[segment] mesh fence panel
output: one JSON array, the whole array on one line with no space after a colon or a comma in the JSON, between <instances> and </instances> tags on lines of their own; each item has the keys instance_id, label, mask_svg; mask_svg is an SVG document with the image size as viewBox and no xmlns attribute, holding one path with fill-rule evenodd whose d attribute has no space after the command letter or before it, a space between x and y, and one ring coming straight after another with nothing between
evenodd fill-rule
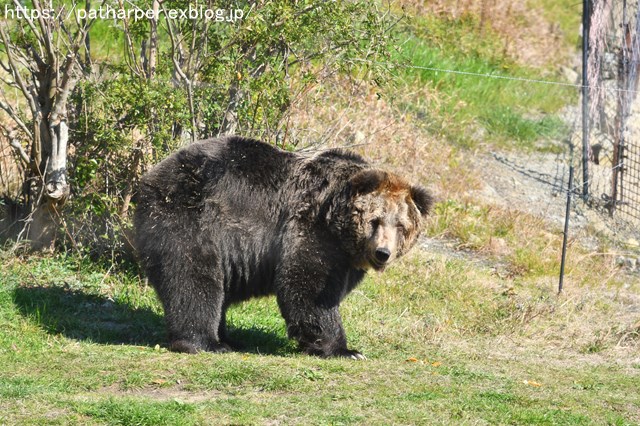
<instances>
[{"instance_id":1,"label":"mesh fence panel","mask_svg":"<svg viewBox=\"0 0 640 426\"><path fill-rule=\"evenodd\" d=\"M632 229L640 226L640 106L637 95L640 60L640 26L638 1L597 0L593 4L589 57L590 115L591 124L589 157L581 160L588 163L589 203L612 216L616 224Z\"/></svg>"}]
</instances>

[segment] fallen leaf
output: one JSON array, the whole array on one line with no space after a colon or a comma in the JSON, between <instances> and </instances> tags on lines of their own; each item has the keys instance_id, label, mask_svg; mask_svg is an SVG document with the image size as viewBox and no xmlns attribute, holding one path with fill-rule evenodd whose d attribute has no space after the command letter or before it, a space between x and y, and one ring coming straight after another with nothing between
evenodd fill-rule
<instances>
[{"instance_id":1,"label":"fallen leaf","mask_svg":"<svg viewBox=\"0 0 640 426\"><path fill-rule=\"evenodd\" d=\"M440 362L436 362L438 361L434 362L431 365L434 367L438 367L442 365L442 363Z\"/></svg>"},{"instance_id":2,"label":"fallen leaf","mask_svg":"<svg viewBox=\"0 0 640 426\"><path fill-rule=\"evenodd\" d=\"M502 295L505 296L516 296L517 294L513 287L510 287L503 291Z\"/></svg>"},{"instance_id":3,"label":"fallen leaf","mask_svg":"<svg viewBox=\"0 0 640 426\"><path fill-rule=\"evenodd\" d=\"M523 384L535 387L541 387L542 385L542 384L537 382L528 380L524 380L523 383Z\"/></svg>"},{"instance_id":4,"label":"fallen leaf","mask_svg":"<svg viewBox=\"0 0 640 426\"><path fill-rule=\"evenodd\" d=\"M413 357L408 358L406 361L409 362L418 362L418 359Z\"/></svg>"}]
</instances>

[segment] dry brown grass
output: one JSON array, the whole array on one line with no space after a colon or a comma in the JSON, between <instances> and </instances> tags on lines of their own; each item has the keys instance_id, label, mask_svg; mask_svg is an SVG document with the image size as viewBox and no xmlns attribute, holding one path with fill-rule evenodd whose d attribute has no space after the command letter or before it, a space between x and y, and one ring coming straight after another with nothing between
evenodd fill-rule
<instances>
[{"instance_id":1,"label":"dry brown grass","mask_svg":"<svg viewBox=\"0 0 640 426\"><path fill-rule=\"evenodd\" d=\"M336 79L330 84L317 87L295 103L291 115L292 139L299 141L310 150L337 147L344 147L360 153L375 164L398 173L413 181L417 181L426 185L442 200L451 195L478 187L478 182L471 169L466 164L460 151L426 131L422 122L415 114L400 110L395 106L404 102L417 106L438 104L438 95L427 87L417 88L390 102L386 96L380 97L376 88L362 83Z\"/></svg>"},{"instance_id":2,"label":"dry brown grass","mask_svg":"<svg viewBox=\"0 0 640 426\"><path fill-rule=\"evenodd\" d=\"M478 31L482 32L489 29L497 33L503 41L503 53L515 59L522 64L530 66L543 68L565 62L569 53L562 41L564 36L558 23L548 21L541 7L533 2L502 0L459 0L455 1L439 0L398 0L394 3L407 10L410 15L435 14L456 19L470 14L478 17Z\"/></svg>"},{"instance_id":3,"label":"dry brown grass","mask_svg":"<svg viewBox=\"0 0 640 426\"><path fill-rule=\"evenodd\" d=\"M492 262L484 261L472 253L453 256L449 253L433 253L415 252L385 274L372 276L373 283L365 289L365 295L355 294L356 303L347 303L345 316L350 318L356 315L369 324L384 322L385 327L376 329L376 342L387 342L398 338L414 351L417 358L424 356L419 348L437 348L441 352L492 363L509 361L508 374L517 374L518 370L532 368L549 381L555 369L583 368L590 366L637 368L640 345L637 310L640 306L636 293L640 286L623 290L616 278L611 278L600 287L594 287L592 282L581 282L573 278L569 279L564 294L557 296L557 277L507 278L500 276ZM365 297L377 301L379 311L365 311ZM603 278L609 271L601 270L593 273Z\"/></svg>"}]
</instances>

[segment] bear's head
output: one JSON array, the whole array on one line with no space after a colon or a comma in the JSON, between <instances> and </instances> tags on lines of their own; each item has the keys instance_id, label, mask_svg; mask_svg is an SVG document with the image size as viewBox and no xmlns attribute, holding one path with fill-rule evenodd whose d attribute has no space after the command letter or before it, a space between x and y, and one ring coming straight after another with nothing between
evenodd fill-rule
<instances>
[{"instance_id":1,"label":"bear's head","mask_svg":"<svg viewBox=\"0 0 640 426\"><path fill-rule=\"evenodd\" d=\"M360 269L373 269L381 271L391 262L405 253L415 244L422 228L422 219L428 215L432 204L432 196L423 188L409 183L397 175L376 169L365 169L354 175L350 180L351 214L350 232L356 261L354 266Z\"/></svg>"}]
</instances>

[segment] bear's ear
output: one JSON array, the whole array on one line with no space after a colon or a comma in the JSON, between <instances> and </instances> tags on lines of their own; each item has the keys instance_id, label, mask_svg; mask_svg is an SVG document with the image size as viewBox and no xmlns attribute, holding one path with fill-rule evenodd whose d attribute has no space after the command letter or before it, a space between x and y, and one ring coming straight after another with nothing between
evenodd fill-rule
<instances>
[{"instance_id":1,"label":"bear's ear","mask_svg":"<svg viewBox=\"0 0 640 426\"><path fill-rule=\"evenodd\" d=\"M412 186L410 189L410 194L413 201L423 217L427 216L431 208L433 203L433 199L430 193L425 189L420 186Z\"/></svg>"},{"instance_id":2,"label":"bear's ear","mask_svg":"<svg viewBox=\"0 0 640 426\"><path fill-rule=\"evenodd\" d=\"M388 176L386 172L380 170L370 169L365 169L354 175L350 180L351 187L354 194L367 194L374 191L382 186L383 182L387 180Z\"/></svg>"}]
</instances>

